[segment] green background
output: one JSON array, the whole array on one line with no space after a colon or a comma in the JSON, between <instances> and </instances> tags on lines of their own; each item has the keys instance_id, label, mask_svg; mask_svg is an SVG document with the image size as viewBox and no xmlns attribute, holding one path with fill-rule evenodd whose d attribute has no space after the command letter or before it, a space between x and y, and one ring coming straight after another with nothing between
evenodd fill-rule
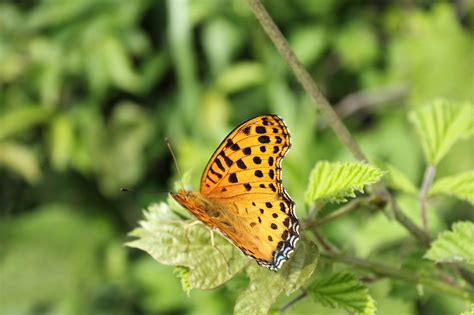
<instances>
[{"instance_id":1,"label":"green background","mask_svg":"<svg viewBox=\"0 0 474 315\"><path fill-rule=\"evenodd\" d=\"M310 170L318 160L347 161L352 159L346 149L340 144L258 24L244 0L204 0L200 1L46 0L40 1L0 1L0 314L230 314L237 295L249 282L243 275L214 291L192 291L189 297L183 291L172 267L160 265L145 253L124 246L129 231L136 227L143 207L167 198L166 193L179 178L164 139L169 138L186 181L196 189L205 163L222 139L239 123L257 114L274 113L285 119L291 131L293 146L283 164L284 186L297 203L298 216L306 214L303 199ZM407 118L407 112L440 97L455 100L474 100L474 17L472 1L399 1L305 0L263 2L299 58L338 111L370 160L393 163L419 187L425 166L420 145ZM407 233L381 215L347 217L323 230L328 237L364 257L383 247L387 256L378 251L378 259L396 264L398 259L389 248L402 245ZM381 314L457 314L465 308L461 301L447 297L420 296L413 287L395 286L382 279L369 287ZM451 199L436 200L437 210L430 213L434 232L448 228L456 220L473 217L469 204ZM440 177L474 168L472 141L457 143L436 170ZM305 299L287 313L302 314L319 311L325 314L346 314L342 311L331 310ZM414 200L400 198L401 207L417 208ZM121 186L136 189L137 193L120 193ZM355 109L360 94L366 106Z\"/></svg>"}]
</instances>

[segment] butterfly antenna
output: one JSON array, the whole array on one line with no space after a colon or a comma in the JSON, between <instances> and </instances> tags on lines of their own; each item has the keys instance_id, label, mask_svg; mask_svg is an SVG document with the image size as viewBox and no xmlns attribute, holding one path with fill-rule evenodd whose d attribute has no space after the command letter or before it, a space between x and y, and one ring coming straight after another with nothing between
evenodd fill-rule
<instances>
[{"instance_id":1,"label":"butterfly antenna","mask_svg":"<svg viewBox=\"0 0 474 315\"><path fill-rule=\"evenodd\" d=\"M168 138L165 138L166 146L167 144L168 150L169 150L175 165L178 175L180 184L183 190L185 190L184 185L182 181L181 173L179 168L177 160L174 153L170 142Z\"/></svg>"}]
</instances>

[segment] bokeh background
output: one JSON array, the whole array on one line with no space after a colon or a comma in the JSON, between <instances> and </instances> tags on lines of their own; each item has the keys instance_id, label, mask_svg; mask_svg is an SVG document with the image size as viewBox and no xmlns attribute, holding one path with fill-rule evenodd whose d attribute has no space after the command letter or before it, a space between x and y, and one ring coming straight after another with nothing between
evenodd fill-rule
<instances>
[{"instance_id":1,"label":"bokeh background","mask_svg":"<svg viewBox=\"0 0 474 315\"><path fill-rule=\"evenodd\" d=\"M284 163L284 185L300 206L297 213L304 217L303 196L310 170L317 160L344 161L352 158L338 142L257 23L245 1L241 0L104 0L45 0L37 1L0 1L0 314L230 314L237 294L248 284L244 275L224 287L210 292L192 291L189 297L183 291L172 267L160 265L145 253L124 246L129 231L136 227L143 208L166 197L178 176L164 139L169 138L184 176L196 189L206 161L226 134L239 123L257 114L276 113L285 119L292 133L293 147ZM266 0L265 5L308 70L340 114L370 159L392 163L419 186L425 165L415 133L407 118L408 111L440 97L455 100L474 100L474 18L472 1L440 1ZM439 298L427 306L406 292L397 292L382 280L371 288L381 314L446 314L463 309L457 300ZM327 231L329 237L348 242L365 255L377 244L394 242L406 234L401 228L385 233L379 221L368 221L367 226L348 221ZM456 145L437 170L440 177L473 168L472 145L461 144ZM473 213L466 203L450 200L444 202L434 227L445 228L452 222ZM346 314L320 307L307 298L288 314L319 310L325 314ZM137 193L121 193L120 187L135 189ZM387 235L374 241L374 235Z\"/></svg>"}]
</instances>

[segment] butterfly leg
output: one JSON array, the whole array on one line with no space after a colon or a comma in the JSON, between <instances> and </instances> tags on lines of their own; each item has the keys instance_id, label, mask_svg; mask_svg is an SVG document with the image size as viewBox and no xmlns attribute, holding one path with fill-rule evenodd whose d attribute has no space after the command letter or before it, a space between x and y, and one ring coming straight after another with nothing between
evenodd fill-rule
<instances>
[{"instance_id":1,"label":"butterfly leg","mask_svg":"<svg viewBox=\"0 0 474 315\"><path fill-rule=\"evenodd\" d=\"M215 248L220 254L224 260L225 263L227 268L228 273L232 272L231 271L229 263L226 257L223 252L219 249L215 243L214 234L214 232L211 228L210 230L211 246Z\"/></svg>"}]
</instances>

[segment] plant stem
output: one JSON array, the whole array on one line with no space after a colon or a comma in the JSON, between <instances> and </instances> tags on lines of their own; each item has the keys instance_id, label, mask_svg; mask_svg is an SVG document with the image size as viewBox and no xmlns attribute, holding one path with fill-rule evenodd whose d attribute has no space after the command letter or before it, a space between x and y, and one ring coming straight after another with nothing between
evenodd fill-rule
<instances>
[{"instance_id":1,"label":"plant stem","mask_svg":"<svg viewBox=\"0 0 474 315\"><path fill-rule=\"evenodd\" d=\"M332 221L348 213L360 208L360 206L365 200L366 199L359 198L349 202L340 208L339 208L326 216L318 220L312 220L308 222L303 226L306 228L317 227Z\"/></svg>"},{"instance_id":2,"label":"plant stem","mask_svg":"<svg viewBox=\"0 0 474 315\"><path fill-rule=\"evenodd\" d=\"M431 185L433 181L435 174L436 171L434 166L430 165L426 168L419 196L420 209L421 213L422 224L426 234L429 234L429 225L427 215L427 195L429 188Z\"/></svg>"},{"instance_id":3,"label":"plant stem","mask_svg":"<svg viewBox=\"0 0 474 315\"><path fill-rule=\"evenodd\" d=\"M456 285L418 275L389 266L374 262L373 262L356 257L347 255L336 255L329 253L321 252L321 256L327 258L349 265L370 271L377 275L388 277L412 283L425 285L429 288L439 292L466 299L474 299L474 291L468 288L463 288Z\"/></svg>"},{"instance_id":4,"label":"plant stem","mask_svg":"<svg viewBox=\"0 0 474 315\"><path fill-rule=\"evenodd\" d=\"M353 138L328 101L320 91L310 75L296 57L289 45L286 39L280 31L269 14L259 0L247 0L252 11L260 23L262 27L274 44L277 49L286 61L292 70L295 76L305 90L313 99L326 119L328 124L332 129L341 143L345 145L357 160L368 161L355 140ZM397 221L401 224L414 236L424 244L429 244L429 236L407 217L403 213L394 202L394 198L391 197L393 214ZM383 184L380 182L373 185L376 194L389 197L389 193Z\"/></svg>"},{"instance_id":5,"label":"plant stem","mask_svg":"<svg viewBox=\"0 0 474 315\"><path fill-rule=\"evenodd\" d=\"M401 211L397 202L394 197L390 194L390 201L395 219L407 229L415 238L419 240L422 245L429 247L431 240L428 234L427 234L421 229L409 218Z\"/></svg>"}]
</instances>

